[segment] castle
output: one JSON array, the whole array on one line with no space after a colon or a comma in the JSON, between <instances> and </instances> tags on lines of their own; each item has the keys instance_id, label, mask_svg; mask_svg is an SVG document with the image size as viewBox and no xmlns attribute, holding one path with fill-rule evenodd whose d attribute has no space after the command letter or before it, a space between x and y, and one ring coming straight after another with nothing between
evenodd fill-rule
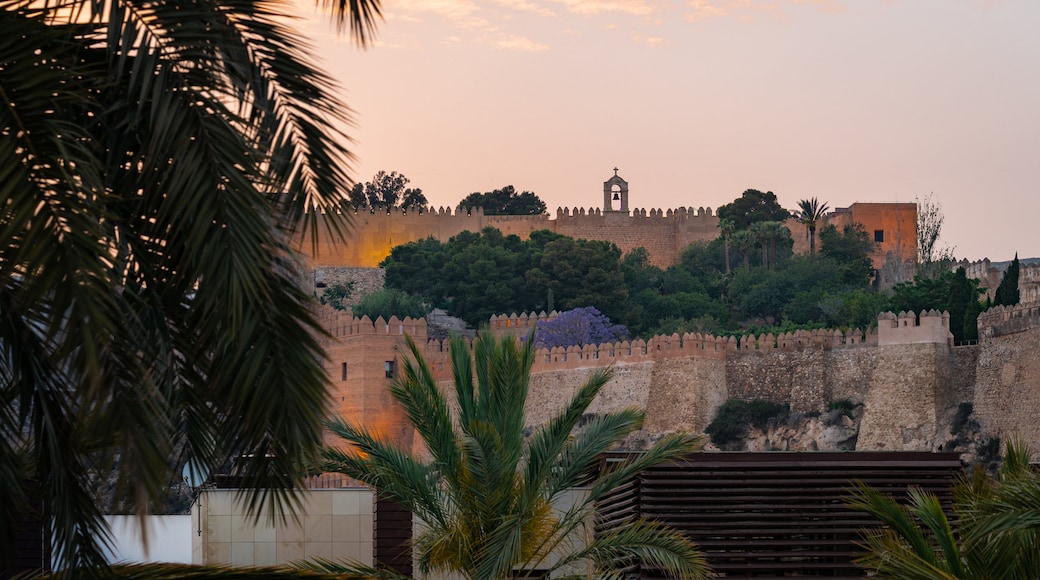
<instances>
[{"instance_id":1,"label":"castle","mask_svg":"<svg viewBox=\"0 0 1040 580\"><path fill-rule=\"evenodd\" d=\"M613 365L615 377L594 404L591 413L632 406L646 410L645 432L658 434L674 430L703 431L726 399L764 399L787 404L800 413L825 410L831 401L848 400L865 406L857 449L932 450L942 445L942 427L960 404L971 404L982 428L996 437L1018 432L1040 448L1040 427L1029 418L1040 396L1040 365L1028 356L1040 328L1040 303L1009 308L995 308L981 316L979 344L954 347L947 314L932 312L881 315L876 330L841 332L830 330L737 338L687 334L586 347L540 351L533 372L528 418L535 424L545 420L593 368ZM368 275L367 285L381 285L373 269L395 245L431 236L443 241L463 231L477 231L490 226L523 238L541 228L578 238L612 241L625 251L644 246L657 266L672 265L686 245L718 237L718 219L710 208L667 210L630 210L628 184L616 174L603 185L603 209L559 209L556 216L487 216L479 209L467 214L442 208L431 212L363 212L354 216L354 229L345 247L324 236L318 253L307 258L321 280L335 281L335 269ZM327 369L333 388L333 410L399 441L411 442L411 432L386 391L386 380L395 374L405 353L404 337L415 339L440 380L450 380L446 343L429 339L425 320L362 320L325 308L319 316L332 337L326 340ZM916 204L857 203L826 215L825 224L861 223L876 242L875 267L895 257L900 263L916 256ZM492 317L493 332L527 333L546 313ZM987 260L967 267L984 274L983 285L995 287ZM795 234L795 252L808 252L808 241ZM805 228L793 218L786 224L795 233Z\"/></svg>"},{"instance_id":2,"label":"castle","mask_svg":"<svg viewBox=\"0 0 1040 580\"><path fill-rule=\"evenodd\" d=\"M934 450L940 448L948 435L941 430L962 403L973 404L975 418L990 437L1005 437L1015 433L1040 449L1040 428L1033 416L1040 400L1040 362L1031 353L1040 335L1040 304L993 308L980 317L979 344L954 346L949 328L949 315L937 312L881 314L876 330L821 330L737 338L695 334L659 336L646 340L537 351L526 417L538 425L560 408L593 369L611 365L615 376L590 409L594 414L631 406L646 411L645 432L651 436L677 430L702 433L721 404L728 399L760 399L789 404L792 410L805 413L825 411L830 402L845 399L865 406L856 450ZM334 411L408 445L414 442L399 409L392 405L385 385L406 355L405 335L416 341L439 381L451 380L447 342L427 340L425 319L360 319L326 308L320 314L332 336L325 345L334 398ZM495 317L490 321L493 332L526 333L546 314Z\"/></svg>"},{"instance_id":3,"label":"castle","mask_svg":"<svg viewBox=\"0 0 1040 580\"><path fill-rule=\"evenodd\" d=\"M319 228L317 251L312 251L311 244L302 244L310 268L376 267L395 246L431 237L443 242L464 231L478 232L487 227L497 228L505 235L514 234L526 240L532 231L547 230L574 238L613 242L624 254L638 247L647 248L652 264L665 268L676 263L683 249L695 242L708 242L719 237L718 218L710 207L667 209L630 209L629 184L615 173L603 185L603 208L557 208L554 220L547 215L485 215L480 207L468 212L458 209L442 208L407 212L400 209L358 211L352 216L353 224L345 241L339 241L324 228ZM917 253L916 240L917 207L915 203L855 203L847 208L836 208L818 227L832 223L840 229L846 224L861 223L877 245L872 258L877 270L892 256L901 262L913 260ZM784 223L793 234L796 253L809 253L809 240L800 234L806 228L792 216Z\"/></svg>"}]
</instances>

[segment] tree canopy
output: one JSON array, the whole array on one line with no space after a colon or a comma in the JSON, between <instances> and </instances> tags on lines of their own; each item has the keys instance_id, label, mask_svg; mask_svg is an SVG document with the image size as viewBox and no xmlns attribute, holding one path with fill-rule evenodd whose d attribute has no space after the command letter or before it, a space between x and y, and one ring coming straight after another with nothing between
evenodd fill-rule
<instances>
[{"instance_id":1,"label":"tree canopy","mask_svg":"<svg viewBox=\"0 0 1040 580\"><path fill-rule=\"evenodd\" d=\"M16 513L25 508L29 487L48 507L56 561L75 575L103 575L109 533L93 486L111 476L121 497L130 497L142 513L188 465L195 471L221 468L234 456L245 478L269 483L265 489L242 490L248 507L297 505L293 490L320 449L327 397L320 324L308 309L315 299L300 289L293 243L323 220L333 234L345 231L348 140L336 127L349 125L334 82L317 68L306 39L289 27L285 3L217 1L130 3L120 0L53 2L11 0L0 11L0 128L0 347L0 545L10 552ZM380 14L378 0L321 3L364 44Z\"/></svg>"},{"instance_id":2,"label":"tree canopy","mask_svg":"<svg viewBox=\"0 0 1040 580\"><path fill-rule=\"evenodd\" d=\"M772 192L763 192L753 189L748 189L738 198L732 202L718 207L717 214L719 218L732 221L736 230L743 230L748 228L755 222L773 221L784 222L791 214L778 203L776 195Z\"/></svg>"},{"instance_id":3,"label":"tree canopy","mask_svg":"<svg viewBox=\"0 0 1040 580\"><path fill-rule=\"evenodd\" d=\"M354 185L350 192L350 203L357 209L365 208L370 209L386 209L398 207L406 211L413 209L420 211L424 211L428 204L426 197L419 188L406 188L410 181L407 177L394 171L389 173L378 171L371 181L363 183L359 182Z\"/></svg>"},{"instance_id":4,"label":"tree canopy","mask_svg":"<svg viewBox=\"0 0 1040 580\"><path fill-rule=\"evenodd\" d=\"M527 191L518 193L511 184L502 188L483 193L475 192L462 199L459 203L459 207L466 211L478 207L482 208L485 215L540 215L546 213L546 205L535 193Z\"/></svg>"}]
</instances>

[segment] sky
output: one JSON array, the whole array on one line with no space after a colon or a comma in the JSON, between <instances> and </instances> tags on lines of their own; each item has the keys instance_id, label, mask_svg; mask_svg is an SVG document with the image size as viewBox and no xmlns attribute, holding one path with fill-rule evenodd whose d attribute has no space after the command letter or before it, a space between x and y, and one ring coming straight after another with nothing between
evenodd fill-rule
<instances>
[{"instance_id":1,"label":"sky","mask_svg":"<svg viewBox=\"0 0 1040 580\"><path fill-rule=\"evenodd\" d=\"M436 206L454 207L466 195L511 185L541 196L554 216L557 207L602 207L602 187L615 168L629 183L631 208L719 207L750 188L775 192L782 206L794 210L799 200L816 197L833 208L860 202L911 202L931 196L946 217L939 246L952 247L957 258L1003 260L1040 254L1040 0L385 0L376 42L364 50L336 34L328 19L303 0L300 26L312 41L324 68L337 80L355 121L347 130L357 159L352 175L365 182L380 170L401 172Z\"/></svg>"}]
</instances>

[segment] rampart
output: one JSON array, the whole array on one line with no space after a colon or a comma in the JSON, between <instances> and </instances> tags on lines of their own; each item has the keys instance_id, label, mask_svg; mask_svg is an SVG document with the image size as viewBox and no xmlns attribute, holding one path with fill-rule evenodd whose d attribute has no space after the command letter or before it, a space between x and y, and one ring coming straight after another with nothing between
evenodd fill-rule
<instances>
[{"instance_id":1,"label":"rampart","mask_svg":"<svg viewBox=\"0 0 1040 580\"><path fill-rule=\"evenodd\" d=\"M683 248L696 241L709 241L718 237L717 219L710 208L649 209L635 209L630 212L604 211L594 208L557 208L554 220L547 215L487 216L480 207L468 212L443 207L423 212L405 212L393 207L390 211L359 211L352 215L352 227L342 243L321 225L318 230L318 249L315 253L308 242L299 247L306 254L310 268L343 267L377 267L394 246L432 237L443 242L464 231L478 232L487 227L497 228L505 235L516 235L526 240L533 231L546 230L580 239L614 242L624 253L641 246L648 249L653 264L664 267L674 264Z\"/></svg>"},{"instance_id":2,"label":"rampart","mask_svg":"<svg viewBox=\"0 0 1040 580\"><path fill-rule=\"evenodd\" d=\"M974 408L981 425L988 431L1002 437L1020 436L1035 449L1040 449L1040 423L1037 419L1037 411L1040 407L1040 358L1035 354L1040 343L1040 304L1034 303L1007 307L994 307L979 317L980 336L974 399Z\"/></svg>"},{"instance_id":3,"label":"rampart","mask_svg":"<svg viewBox=\"0 0 1040 580\"><path fill-rule=\"evenodd\" d=\"M978 419L1005 433L1009 425L998 418L1019 395L1010 393L1010 404L994 385L994 376L1021 389L1036 391L1040 368L1027 354L1014 355L1015 371L994 370L1010 339L1021 354L1038 324L1037 306L986 312L982 320L989 325L980 346L952 347L948 314L937 312L882 314L877 329L848 331L820 330L758 336L722 337L694 333L579 347L537 350L527 414L532 424L541 423L560 408L594 369L611 365L615 375L589 411L595 414L630 406L646 410L645 432L652 435L676 430L703 431L725 399L765 399L788 404L797 412L826 411L831 401L845 399L866 405L859 445L865 449L929 449L944 435L938 432L945 418L960 403L976 403ZM331 335L328 368L334 387L337 412L363 420L371 427L407 439L400 411L390 404L385 389L388 374L396 373L406 357L404 338L411 335L436 376L447 387L451 371L447 341L427 340L425 320L371 319L325 314ZM541 313L493 317L491 330L503 333L523 332L551 315Z\"/></svg>"}]
</instances>

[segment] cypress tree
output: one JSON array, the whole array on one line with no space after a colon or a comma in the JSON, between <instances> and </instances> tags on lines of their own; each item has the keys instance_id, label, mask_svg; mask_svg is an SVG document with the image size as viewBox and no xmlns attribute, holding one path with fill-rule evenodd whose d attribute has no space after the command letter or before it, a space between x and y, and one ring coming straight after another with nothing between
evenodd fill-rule
<instances>
[{"instance_id":1,"label":"cypress tree","mask_svg":"<svg viewBox=\"0 0 1040 580\"><path fill-rule=\"evenodd\" d=\"M1018 304L1020 299L1019 288L1019 259L1018 261L1017 251L1011 264L1005 272L995 294L995 305L1012 306Z\"/></svg>"},{"instance_id":2,"label":"cypress tree","mask_svg":"<svg viewBox=\"0 0 1040 580\"><path fill-rule=\"evenodd\" d=\"M978 330L977 319L982 311L982 305L977 299L969 301L963 320L963 325L962 340L967 341L971 341L978 340ZM953 326L953 320L951 317L951 326Z\"/></svg>"},{"instance_id":3,"label":"cypress tree","mask_svg":"<svg viewBox=\"0 0 1040 580\"><path fill-rule=\"evenodd\" d=\"M965 315L969 307L969 302L973 301L973 290L971 282L967 278L965 268L959 267L951 280L946 308L950 315L951 331L954 335L954 340L958 342L964 340L964 326Z\"/></svg>"}]
</instances>

